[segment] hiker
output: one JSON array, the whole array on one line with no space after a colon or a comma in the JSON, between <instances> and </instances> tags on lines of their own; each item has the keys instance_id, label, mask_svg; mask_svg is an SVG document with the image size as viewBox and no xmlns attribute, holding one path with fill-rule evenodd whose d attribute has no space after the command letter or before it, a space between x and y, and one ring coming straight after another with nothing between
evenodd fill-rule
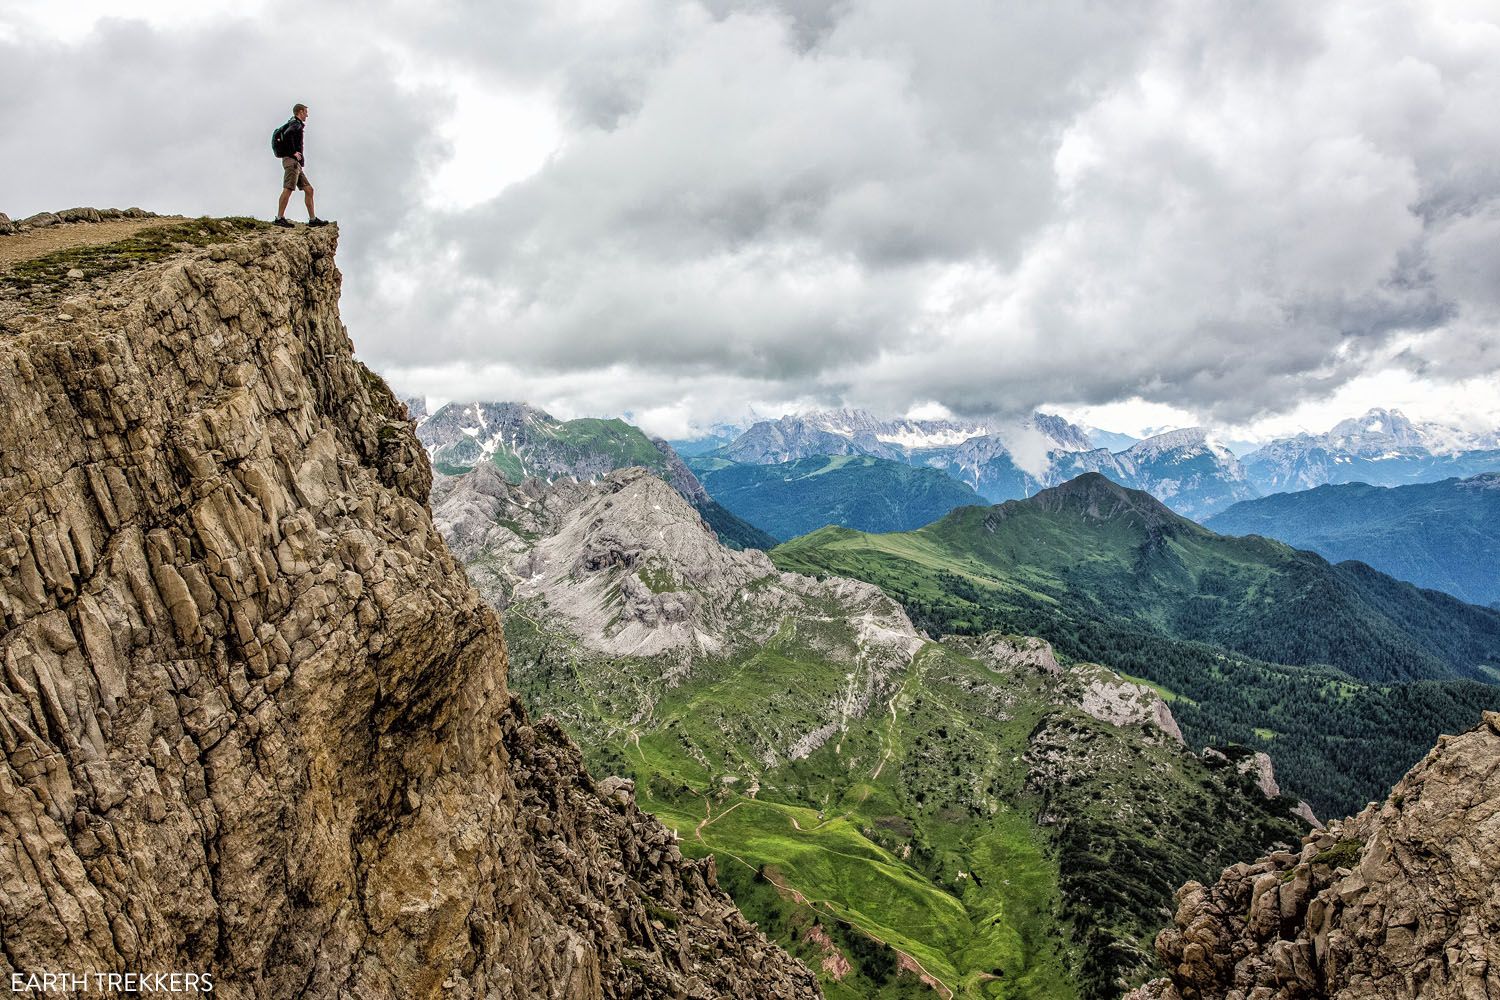
<instances>
[{"instance_id":1,"label":"hiker","mask_svg":"<svg viewBox=\"0 0 1500 1000\"><path fill-rule=\"evenodd\" d=\"M285 218L284 214L293 190L300 188L304 193L309 220L308 225L315 227L327 225L326 221L317 217L314 208L314 190L304 170L305 163L303 139L304 124L308 116L308 106L299 103L294 105L292 117L273 133L272 141L273 153L281 158L283 169L283 187L273 225L290 228L295 224Z\"/></svg>"}]
</instances>

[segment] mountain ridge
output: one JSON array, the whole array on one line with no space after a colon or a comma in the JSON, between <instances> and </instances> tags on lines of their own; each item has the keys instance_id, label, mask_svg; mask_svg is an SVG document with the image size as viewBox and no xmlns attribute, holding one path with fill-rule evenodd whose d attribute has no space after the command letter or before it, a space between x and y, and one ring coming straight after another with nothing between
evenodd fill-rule
<instances>
[{"instance_id":1,"label":"mountain ridge","mask_svg":"<svg viewBox=\"0 0 1500 1000\"><path fill-rule=\"evenodd\" d=\"M1129 485L1144 487L1187 515L1202 516L1256 494L1238 460L1200 428L1171 431L1132 444L1118 453L1094 446L1085 430L1058 416L1039 412L1020 422L929 420L882 420L865 411L818 411L757 423L726 446L704 454L747 464L780 464L824 455L837 456L859 454L940 470L993 502L1022 498L1088 471L1099 471Z\"/></svg>"},{"instance_id":2,"label":"mountain ridge","mask_svg":"<svg viewBox=\"0 0 1500 1000\"><path fill-rule=\"evenodd\" d=\"M1357 560L1422 587L1444 591L1470 603L1490 606L1500 599L1500 473L1489 473L1470 478L1394 487L1380 487L1362 483L1326 484L1311 490L1279 494L1233 506L1205 523L1222 534L1258 534L1318 552L1333 562Z\"/></svg>"},{"instance_id":3,"label":"mountain ridge","mask_svg":"<svg viewBox=\"0 0 1500 1000\"><path fill-rule=\"evenodd\" d=\"M1373 408L1362 416L1341 421L1327 432L1276 439L1244 457L1248 477L1263 492L1269 494L1294 489L1307 489L1330 483L1364 482L1382 486L1395 486L1500 470L1500 432L1471 432L1432 422L1414 423L1398 410Z\"/></svg>"},{"instance_id":4,"label":"mountain ridge","mask_svg":"<svg viewBox=\"0 0 1500 1000\"><path fill-rule=\"evenodd\" d=\"M1362 802L1394 780L1392 756L1350 760L1340 748L1345 740L1376 735L1409 764L1440 728L1500 705L1493 664L1500 653L1500 619L1496 612L1401 583L1356 562L1333 567L1320 557L1269 539L1222 537L1172 512L1149 495L1092 475L1045 494L988 508L961 508L917 531L874 536L847 529L824 529L780 545L770 553L778 566L799 572L838 574L874 582L902 601L916 623L930 631L970 632L994 629L1040 635L1071 656L1106 663L1176 692L1179 719L1190 738L1215 744L1231 733L1237 742L1278 753L1293 787L1322 811Z\"/></svg>"}]
</instances>

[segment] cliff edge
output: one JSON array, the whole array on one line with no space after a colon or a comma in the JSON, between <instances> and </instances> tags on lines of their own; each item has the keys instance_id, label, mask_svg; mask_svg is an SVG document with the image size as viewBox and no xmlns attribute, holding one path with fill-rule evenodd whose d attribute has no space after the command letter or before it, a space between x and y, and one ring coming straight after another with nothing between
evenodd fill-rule
<instances>
[{"instance_id":1,"label":"cliff edge","mask_svg":"<svg viewBox=\"0 0 1500 1000\"><path fill-rule=\"evenodd\" d=\"M1179 891L1174 925L1157 936L1156 949L1171 974L1132 993L1130 1000L1299 1000L1306 998L1408 998L1426 1000L1483 1000L1500 997L1500 713L1487 713L1479 726L1459 736L1443 736L1436 747L1397 784L1388 800L1306 837L1300 853L1276 853L1256 863L1230 866L1213 887L1190 882Z\"/></svg>"},{"instance_id":2,"label":"cliff edge","mask_svg":"<svg viewBox=\"0 0 1500 1000\"><path fill-rule=\"evenodd\" d=\"M626 781L592 781L572 743L550 722L532 723L508 693L502 629L433 528L427 502L432 472L397 399L357 360L337 312L336 228L281 232L250 223L201 221L165 252L112 261L107 250L0 291L0 790L0 973L186 970L214 975L214 994L232 997L817 997L812 974L764 940L717 887L711 862L684 859L665 828L636 808Z\"/></svg>"}]
</instances>

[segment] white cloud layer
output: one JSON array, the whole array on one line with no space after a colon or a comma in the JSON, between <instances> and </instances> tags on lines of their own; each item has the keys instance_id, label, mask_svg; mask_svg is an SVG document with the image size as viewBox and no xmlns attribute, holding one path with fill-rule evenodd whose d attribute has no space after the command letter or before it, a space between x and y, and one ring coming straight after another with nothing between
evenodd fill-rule
<instances>
[{"instance_id":1,"label":"white cloud layer","mask_svg":"<svg viewBox=\"0 0 1500 1000\"><path fill-rule=\"evenodd\" d=\"M264 4L254 18L200 4L182 21L157 4L80 4L69 19L58 6L15 1L0 14L0 153L8 166L2 208L13 215L76 204L140 205L162 211L269 214L277 166L263 147L293 100L313 106L308 158L323 212L344 223L345 315L362 354L405 390L447 398L527 399L562 414L631 412L669 430L801 403L1016 414L1043 403L1093 413L1175 414L1249 429L1277 427L1384 388L1415 414L1494 420L1500 383L1500 15L1492 4L1425 0L1100 5L969 0L621 0L617 1Z\"/></svg>"}]
</instances>

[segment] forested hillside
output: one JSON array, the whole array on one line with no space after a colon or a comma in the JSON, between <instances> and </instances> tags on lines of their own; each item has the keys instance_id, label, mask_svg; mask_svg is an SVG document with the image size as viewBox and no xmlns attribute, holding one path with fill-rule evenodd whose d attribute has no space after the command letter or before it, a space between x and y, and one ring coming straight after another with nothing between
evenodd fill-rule
<instances>
[{"instance_id":1,"label":"forested hillside","mask_svg":"<svg viewBox=\"0 0 1500 1000\"><path fill-rule=\"evenodd\" d=\"M1266 539L1224 539L1171 513L1149 497L1092 475L1025 500L986 509L965 508L918 532L881 536L829 528L776 548L772 556L782 569L843 575L874 582L903 603L917 624L933 630L975 633L997 628L1043 636L1067 653L1149 679L1165 689L1190 740L1203 743L1233 740L1273 751L1289 786L1321 810L1341 812L1382 793L1438 734L1471 725L1481 708L1500 705L1500 672L1500 614L1402 584L1357 564L1341 567Z\"/></svg>"},{"instance_id":2,"label":"forested hillside","mask_svg":"<svg viewBox=\"0 0 1500 1000\"><path fill-rule=\"evenodd\" d=\"M1277 494L1236 505L1204 523L1218 533L1235 535L1258 534L1319 553L1331 561L1359 560L1395 577L1423 587L1441 590L1470 603L1490 606L1500 601L1500 473L1390 488L1359 483L1322 486L1312 490Z\"/></svg>"},{"instance_id":3,"label":"forested hillside","mask_svg":"<svg viewBox=\"0 0 1500 1000\"><path fill-rule=\"evenodd\" d=\"M817 456L786 463L766 465L735 463L714 456L691 459L687 462L712 497L734 514L783 541L830 524L878 532L909 530L926 525L959 506L985 503L982 497L966 485L937 470L865 455Z\"/></svg>"}]
</instances>

